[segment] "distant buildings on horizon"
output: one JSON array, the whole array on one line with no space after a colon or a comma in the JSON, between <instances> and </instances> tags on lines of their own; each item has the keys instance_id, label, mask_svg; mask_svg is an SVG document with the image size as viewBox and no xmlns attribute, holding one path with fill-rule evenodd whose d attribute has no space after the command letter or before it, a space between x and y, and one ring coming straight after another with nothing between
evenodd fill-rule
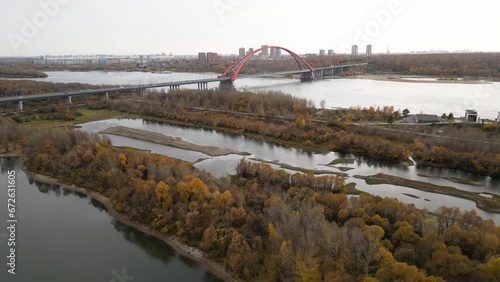
<instances>
[{"instance_id":1,"label":"distant buildings on horizon","mask_svg":"<svg viewBox=\"0 0 500 282\"><path fill-rule=\"evenodd\" d=\"M178 56L162 53L163 54L141 55L106 55L102 54L94 55L66 55L56 56L46 55L32 58L33 63L38 64L46 64L79 65L107 64L128 63L136 63L145 64L156 61L164 61L184 59L195 59L197 56L186 55Z\"/></svg>"}]
</instances>

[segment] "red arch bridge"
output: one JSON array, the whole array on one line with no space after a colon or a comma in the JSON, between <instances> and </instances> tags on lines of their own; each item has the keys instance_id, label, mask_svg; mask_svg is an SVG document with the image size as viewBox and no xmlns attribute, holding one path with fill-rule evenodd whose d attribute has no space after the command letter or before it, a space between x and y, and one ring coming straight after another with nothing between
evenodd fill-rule
<instances>
[{"instance_id":1,"label":"red arch bridge","mask_svg":"<svg viewBox=\"0 0 500 282\"><path fill-rule=\"evenodd\" d=\"M282 76L291 77L298 76L301 81L310 81L316 78L321 78L336 75L347 70L352 67L371 64L369 62L333 66L320 68L314 68L306 61L301 57L292 51L286 48L278 46L266 46L249 53L241 58L228 68L219 78L232 78L229 80L221 81L219 85L223 88L231 87L240 74L245 74L245 77L277 77ZM288 56L281 56L281 50L288 54ZM271 49L271 55L268 54ZM278 57L276 53L280 54Z\"/></svg>"},{"instance_id":2,"label":"red arch bridge","mask_svg":"<svg viewBox=\"0 0 500 282\"><path fill-rule=\"evenodd\" d=\"M310 81L318 78L322 78L336 75L347 70L352 67L366 65L371 63L360 63L340 65L320 68L314 68L301 57L292 51L286 48L278 46L266 46L249 53L245 56L239 59L233 64L221 75L215 78L202 79L135 85L86 90L39 94L31 95L8 97L0 97L0 104L13 103L17 109L23 110L23 102L38 100L57 99L64 99L68 104L72 104L72 98L90 95L97 95L104 99L108 99L109 93L120 93L134 91L143 91L151 88L170 87L170 89L176 89L184 85L188 85L197 84L199 89L203 89L208 88L208 83L213 82L219 82L221 88L229 88L233 87L233 83L242 73L247 77L278 77L282 76L291 77L298 77L302 81ZM273 53L282 51L289 54L284 56L269 56L269 50Z\"/></svg>"}]
</instances>

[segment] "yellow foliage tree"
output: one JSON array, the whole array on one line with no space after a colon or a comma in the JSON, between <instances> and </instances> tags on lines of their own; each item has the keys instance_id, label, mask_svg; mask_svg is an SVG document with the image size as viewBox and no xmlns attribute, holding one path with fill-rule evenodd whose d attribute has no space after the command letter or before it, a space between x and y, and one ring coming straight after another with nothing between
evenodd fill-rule
<instances>
[{"instance_id":1,"label":"yellow foliage tree","mask_svg":"<svg viewBox=\"0 0 500 282\"><path fill-rule=\"evenodd\" d=\"M161 207L168 210L171 208L172 202L172 197L170 192L170 188L167 184L162 181L160 181L157 185L155 190L157 199L160 203Z\"/></svg>"}]
</instances>

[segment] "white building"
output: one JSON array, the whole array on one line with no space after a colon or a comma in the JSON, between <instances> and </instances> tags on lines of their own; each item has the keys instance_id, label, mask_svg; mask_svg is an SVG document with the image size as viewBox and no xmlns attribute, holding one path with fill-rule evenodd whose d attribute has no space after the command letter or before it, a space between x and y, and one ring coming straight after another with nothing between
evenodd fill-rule
<instances>
[{"instance_id":1,"label":"white building","mask_svg":"<svg viewBox=\"0 0 500 282\"><path fill-rule=\"evenodd\" d=\"M476 123L480 123L480 119L478 114L477 111L473 110L466 110L464 121L465 119L465 122Z\"/></svg>"}]
</instances>

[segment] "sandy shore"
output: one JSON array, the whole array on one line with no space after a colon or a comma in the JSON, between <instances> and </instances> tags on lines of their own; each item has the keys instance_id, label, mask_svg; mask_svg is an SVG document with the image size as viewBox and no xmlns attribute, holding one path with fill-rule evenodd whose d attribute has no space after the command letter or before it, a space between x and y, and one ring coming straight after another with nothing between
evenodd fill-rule
<instances>
[{"instance_id":1,"label":"sandy shore","mask_svg":"<svg viewBox=\"0 0 500 282\"><path fill-rule=\"evenodd\" d=\"M178 253L198 263L210 272L219 278L225 281L240 281L232 276L230 272L225 269L219 264L213 261L204 258L201 250L189 246L180 241L176 236L170 236L155 230L150 230L150 227L138 222L130 220L127 215L121 214L116 211L110 199L94 191L90 191L86 189L74 186L75 185L69 186L58 181L58 180L48 176L30 172L22 165L22 170L28 175L37 181L49 184L55 184L75 192L84 194L98 201L104 205L110 215L120 222L126 225L134 228L144 233L155 237L163 241L174 249Z\"/></svg>"},{"instance_id":2,"label":"sandy shore","mask_svg":"<svg viewBox=\"0 0 500 282\"><path fill-rule=\"evenodd\" d=\"M468 79L461 80L443 79L439 79L435 77L424 76L412 75L398 75L395 74L391 75L363 75L352 77L355 79L366 79L382 81L402 82L415 83L427 83L450 84L490 84L491 82L483 80L466 80Z\"/></svg>"},{"instance_id":3,"label":"sandy shore","mask_svg":"<svg viewBox=\"0 0 500 282\"><path fill-rule=\"evenodd\" d=\"M98 133L105 134L109 134L121 136L144 141L150 142L173 147L181 149L200 152L210 156L222 156L231 154L246 155L251 155L247 152L243 152L229 148L225 148L212 146L203 146L191 143L182 139L153 132L132 128L121 126L114 126L100 132Z\"/></svg>"}]
</instances>

